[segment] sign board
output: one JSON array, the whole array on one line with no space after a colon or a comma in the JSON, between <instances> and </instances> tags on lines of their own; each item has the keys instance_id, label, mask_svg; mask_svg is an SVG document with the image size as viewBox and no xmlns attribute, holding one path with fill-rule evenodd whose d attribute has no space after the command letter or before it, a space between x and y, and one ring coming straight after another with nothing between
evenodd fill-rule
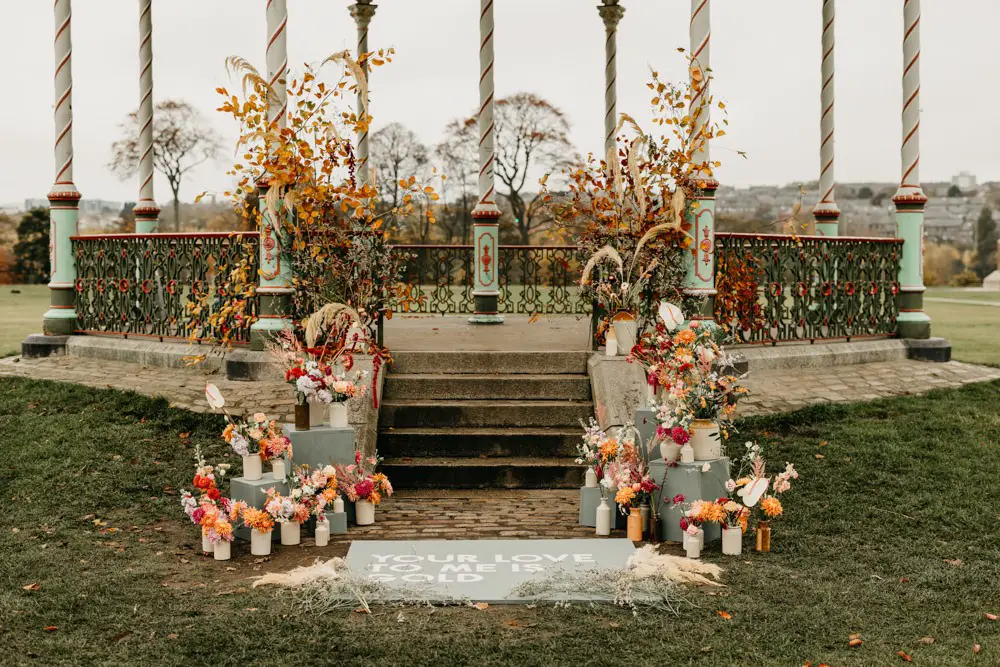
<instances>
[{"instance_id":1,"label":"sign board","mask_svg":"<svg viewBox=\"0 0 1000 667\"><path fill-rule=\"evenodd\" d=\"M543 577L557 571L570 572L592 569L624 569L636 548L628 539L564 539L560 540L474 540L378 541L352 541L347 557L348 566L355 574L367 574L368 578L390 588L430 601L472 600L497 604L525 601L514 596L513 589L533 577ZM559 598L566 600L594 600L593 594L578 593Z\"/></svg>"}]
</instances>

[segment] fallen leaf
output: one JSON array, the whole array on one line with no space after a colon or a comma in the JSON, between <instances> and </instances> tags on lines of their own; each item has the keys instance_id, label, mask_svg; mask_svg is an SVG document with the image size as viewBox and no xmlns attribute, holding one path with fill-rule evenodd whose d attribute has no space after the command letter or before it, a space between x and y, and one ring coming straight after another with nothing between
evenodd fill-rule
<instances>
[{"instance_id":1,"label":"fallen leaf","mask_svg":"<svg viewBox=\"0 0 1000 667\"><path fill-rule=\"evenodd\" d=\"M717 610L716 612L718 616L719 616L725 620L731 620L732 616L729 612L721 610Z\"/></svg>"},{"instance_id":2,"label":"fallen leaf","mask_svg":"<svg viewBox=\"0 0 1000 667\"><path fill-rule=\"evenodd\" d=\"M185 564L191 563L190 562L189 560L184 558L180 558L180 563Z\"/></svg>"},{"instance_id":3,"label":"fallen leaf","mask_svg":"<svg viewBox=\"0 0 1000 667\"><path fill-rule=\"evenodd\" d=\"M819 444L820 447L824 447L828 445L829 444L828 441L824 440L825 441L821 441Z\"/></svg>"},{"instance_id":4,"label":"fallen leaf","mask_svg":"<svg viewBox=\"0 0 1000 667\"><path fill-rule=\"evenodd\" d=\"M484 602L478 602L474 604L473 603L473 607L479 610L486 610L489 606L489 604Z\"/></svg>"},{"instance_id":5,"label":"fallen leaf","mask_svg":"<svg viewBox=\"0 0 1000 667\"><path fill-rule=\"evenodd\" d=\"M932 644L936 641L934 637L926 636L919 639L917 643L926 644Z\"/></svg>"},{"instance_id":6,"label":"fallen leaf","mask_svg":"<svg viewBox=\"0 0 1000 667\"><path fill-rule=\"evenodd\" d=\"M174 640L178 639L179 635L176 633L170 633L167 635L167 639Z\"/></svg>"},{"instance_id":7,"label":"fallen leaf","mask_svg":"<svg viewBox=\"0 0 1000 667\"><path fill-rule=\"evenodd\" d=\"M962 565L962 563L961 559L955 559L953 560L945 559L944 562L957 567Z\"/></svg>"},{"instance_id":8,"label":"fallen leaf","mask_svg":"<svg viewBox=\"0 0 1000 667\"><path fill-rule=\"evenodd\" d=\"M707 653L712 651L712 647L710 646L704 646L699 650L703 653Z\"/></svg>"},{"instance_id":9,"label":"fallen leaf","mask_svg":"<svg viewBox=\"0 0 1000 667\"><path fill-rule=\"evenodd\" d=\"M42 586L38 582L23 586L23 590L30 591L39 591Z\"/></svg>"},{"instance_id":10,"label":"fallen leaf","mask_svg":"<svg viewBox=\"0 0 1000 667\"><path fill-rule=\"evenodd\" d=\"M51 625L46 627L42 629L47 632L53 632L58 630L58 626Z\"/></svg>"},{"instance_id":11,"label":"fallen leaf","mask_svg":"<svg viewBox=\"0 0 1000 667\"><path fill-rule=\"evenodd\" d=\"M191 432L183 432L179 434L179 439L183 440L189 438L191 434L189 433Z\"/></svg>"},{"instance_id":12,"label":"fallen leaf","mask_svg":"<svg viewBox=\"0 0 1000 667\"><path fill-rule=\"evenodd\" d=\"M522 622L517 619L508 619L504 622L504 626L511 627L527 628L534 627L538 624L535 623L526 623Z\"/></svg>"},{"instance_id":13,"label":"fallen leaf","mask_svg":"<svg viewBox=\"0 0 1000 667\"><path fill-rule=\"evenodd\" d=\"M359 607L354 610L354 613L360 613L371 614L370 610L363 607Z\"/></svg>"},{"instance_id":14,"label":"fallen leaf","mask_svg":"<svg viewBox=\"0 0 1000 667\"><path fill-rule=\"evenodd\" d=\"M849 640L849 646L853 648L856 647L860 646L865 642L859 638L854 638Z\"/></svg>"},{"instance_id":15,"label":"fallen leaf","mask_svg":"<svg viewBox=\"0 0 1000 667\"><path fill-rule=\"evenodd\" d=\"M981 648L980 644L976 643L973 646L973 653L975 654L979 654L981 650Z\"/></svg>"},{"instance_id":16,"label":"fallen leaf","mask_svg":"<svg viewBox=\"0 0 1000 667\"><path fill-rule=\"evenodd\" d=\"M229 571L233 572L237 571L237 569L233 567L226 567L226 571Z\"/></svg>"},{"instance_id":17,"label":"fallen leaf","mask_svg":"<svg viewBox=\"0 0 1000 667\"><path fill-rule=\"evenodd\" d=\"M994 621L998 620L998 616L996 614L988 613L988 612L984 614L986 618L992 621Z\"/></svg>"},{"instance_id":18,"label":"fallen leaf","mask_svg":"<svg viewBox=\"0 0 1000 667\"><path fill-rule=\"evenodd\" d=\"M898 653L897 654L903 661L908 662L912 662L912 659L910 655L901 650L896 652Z\"/></svg>"},{"instance_id":19,"label":"fallen leaf","mask_svg":"<svg viewBox=\"0 0 1000 667\"><path fill-rule=\"evenodd\" d=\"M620 628L621 626L619 622L612 621L608 623L611 628Z\"/></svg>"},{"instance_id":20,"label":"fallen leaf","mask_svg":"<svg viewBox=\"0 0 1000 667\"><path fill-rule=\"evenodd\" d=\"M899 580L900 583L907 583L911 580L907 577L901 577Z\"/></svg>"},{"instance_id":21,"label":"fallen leaf","mask_svg":"<svg viewBox=\"0 0 1000 667\"><path fill-rule=\"evenodd\" d=\"M245 608L244 611L253 612L257 611L259 609L257 608Z\"/></svg>"},{"instance_id":22,"label":"fallen leaf","mask_svg":"<svg viewBox=\"0 0 1000 667\"><path fill-rule=\"evenodd\" d=\"M826 457L823 455L818 453L814 455L816 459L823 459Z\"/></svg>"},{"instance_id":23,"label":"fallen leaf","mask_svg":"<svg viewBox=\"0 0 1000 667\"><path fill-rule=\"evenodd\" d=\"M92 524L99 527L103 527L107 526L107 523L99 519L93 519Z\"/></svg>"}]
</instances>

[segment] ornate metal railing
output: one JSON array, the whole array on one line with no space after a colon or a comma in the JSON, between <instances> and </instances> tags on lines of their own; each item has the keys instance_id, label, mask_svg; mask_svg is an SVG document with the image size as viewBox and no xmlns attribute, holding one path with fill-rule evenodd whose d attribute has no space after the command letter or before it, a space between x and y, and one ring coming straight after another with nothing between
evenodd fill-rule
<instances>
[{"instance_id":1,"label":"ornate metal railing","mask_svg":"<svg viewBox=\"0 0 1000 667\"><path fill-rule=\"evenodd\" d=\"M582 250L576 246L525 246L501 245L499 257L499 312L511 314L588 314L592 305L581 297L578 282L586 259ZM397 312L455 314L474 312L473 285L473 247L469 245L398 245L394 248L409 255L402 284L392 309Z\"/></svg>"},{"instance_id":2,"label":"ornate metal railing","mask_svg":"<svg viewBox=\"0 0 1000 667\"><path fill-rule=\"evenodd\" d=\"M258 234L254 232L228 233L166 234L124 234L77 236L71 238L77 269L76 300L78 331L88 333L102 333L163 339L187 339L222 338L226 327L233 343L242 344L249 342L249 323L245 320L212 327L205 324L205 318L229 298L220 276L225 275L239 261L248 261L248 275L256 277L258 264ZM208 306L197 315L188 306L196 303ZM248 304L247 315L256 315L256 302Z\"/></svg>"},{"instance_id":3,"label":"ornate metal railing","mask_svg":"<svg viewBox=\"0 0 1000 667\"><path fill-rule=\"evenodd\" d=\"M760 343L869 337L894 335L899 308L897 279L902 248L902 239L850 237L799 237L784 235L718 233L715 240L717 297L716 302L716 320L729 326L743 343Z\"/></svg>"}]
</instances>

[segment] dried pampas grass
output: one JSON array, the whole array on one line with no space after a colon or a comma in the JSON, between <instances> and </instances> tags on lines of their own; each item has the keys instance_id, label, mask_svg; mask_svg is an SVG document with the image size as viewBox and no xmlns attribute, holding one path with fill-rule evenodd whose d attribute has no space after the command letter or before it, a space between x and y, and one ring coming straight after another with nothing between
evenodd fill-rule
<instances>
[{"instance_id":1,"label":"dried pampas grass","mask_svg":"<svg viewBox=\"0 0 1000 667\"><path fill-rule=\"evenodd\" d=\"M647 544L641 548L629 559L628 568L633 577L638 580L657 579L682 584L721 586L718 580L722 572L719 566L703 562L699 560L665 554L659 554L654 546Z\"/></svg>"},{"instance_id":2,"label":"dried pampas grass","mask_svg":"<svg viewBox=\"0 0 1000 667\"><path fill-rule=\"evenodd\" d=\"M335 581L341 579L348 570L346 562L343 558L336 557L325 561L318 560L310 566L301 566L284 573L268 573L256 579L252 585L252 589L261 586L272 585L290 588L296 588L312 584Z\"/></svg>"},{"instance_id":3,"label":"dried pampas grass","mask_svg":"<svg viewBox=\"0 0 1000 667\"><path fill-rule=\"evenodd\" d=\"M617 267L619 272L623 272L624 263L619 253L612 246L604 246L593 255L584 267L580 285L584 286L590 282L593 270L599 262L605 259L610 259Z\"/></svg>"},{"instance_id":4,"label":"dried pampas grass","mask_svg":"<svg viewBox=\"0 0 1000 667\"><path fill-rule=\"evenodd\" d=\"M309 316L304 322L306 345L310 348L314 348L318 339L331 327L336 325L339 318L345 314L350 317L352 323L359 323L361 319L357 311L349 306L341 303L328 303Z\"/></svg>"}]
</instances>

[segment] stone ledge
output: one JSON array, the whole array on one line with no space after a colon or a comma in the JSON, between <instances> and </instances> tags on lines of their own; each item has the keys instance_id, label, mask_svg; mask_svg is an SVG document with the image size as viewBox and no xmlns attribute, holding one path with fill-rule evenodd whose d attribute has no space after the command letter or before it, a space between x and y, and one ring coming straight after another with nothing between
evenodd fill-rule
<instances>
[{"instance_id":1,"label":"stone ledge","mask_svg":"<svg viewBox=\"0 0 1000 667\"><path fill-rule=\"evenodd\" d=\"M948 339L940 338L916 339L903 339L903 343L906 345L908 358L923 361L943 363L951 361L952 347Z\"/></svg>"},{"instance_id":2,"label":"stone ledge","mask_svg":"<svg viewBox=\"0 0 1000 667\"><path fill-rule=\"evenodd\" d=\"M191 366L190 358L199 355L205 355L205 360L196 366L205 373L216 373L222 368L224 356L213 346L174 342L162 342L155 340L129 339L86 335L68 336L67 353L72 357L117 361L133 363L148 367L171 368L182 368Z\"/></svg>"},{"instance_id":3,"label":"stone ledge","mask_svg":"<svg viewBox=\"0 0 1000 667\"><path fill-rule=\"evenodd\" d=\"M734 346L729 347L729 352L745 362L748 371L811 368L841 366L908 359L908 348L904 340L884 339L820 343L788 343L775 346L754 345Z\"/></svg>"},{"instance_id":4,"label":"stone ledge","mask_svg":"<svg viewBox=\"0 0 1000 667\"><path fill-rule=\"evenodd\" d=\"M67 354L67 346L70 336L62 335L31 334L22 342L21 351L21 356L25 358L42 358L54 355L63 355Z\"/></svg>"}]
</instances>

